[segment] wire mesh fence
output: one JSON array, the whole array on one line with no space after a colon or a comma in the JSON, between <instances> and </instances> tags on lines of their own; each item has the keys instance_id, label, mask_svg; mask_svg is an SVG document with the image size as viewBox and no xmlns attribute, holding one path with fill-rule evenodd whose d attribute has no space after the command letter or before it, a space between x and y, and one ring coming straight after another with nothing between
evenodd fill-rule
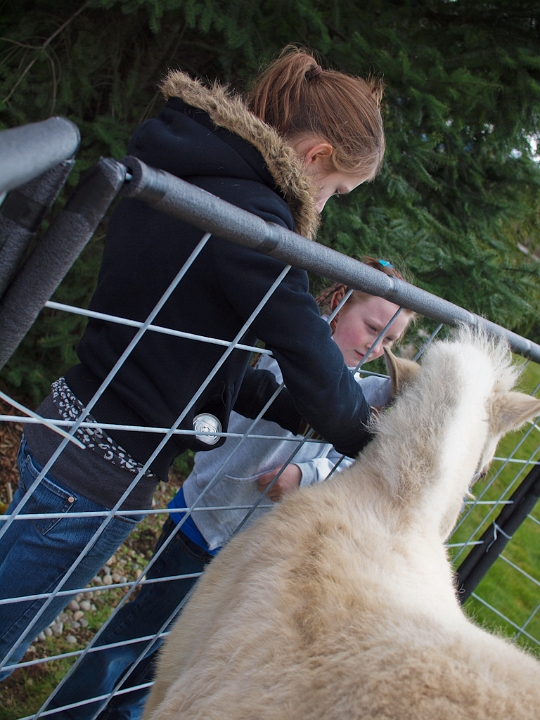
<instances>
[{"instance_id":1,"label":"wire mesh fence","mask_svg":"<svg viewBox=\"0 0 540 720\"><path fill-rule=\"evenodd\" d=\"M51 263L50 284L29 296L30 313L20 315L21 299L37 275L48 271L38 257L33 267L12 265L0 307L3 361L9 357L41 308L80 314L98 322L131 328L131 339L91 400L73 417L57 420L45 419L8 396L1 397L15 410L0 416L1 423L29 426L44 422L64 436L44 466L33 464L23 449L19 457L26 479L0 523L0 538L16 537L16 527L32 522L46 538L50 528L94 518L93 530L50 587L15 597L2 593L0 612L19 606L26 608L25 621L13 626L0 657L0 672L26 673L37 667L50 670L52 690L37 695L27 707L25 718L54 716L69 711L69 717L95 718L108 703L127 697L140 704L151 681L153 654L188 597L192 586L220 546L201 553L191 546L192 565L175 565L182 530L204 515L232 517L233 533L240 531L273 506L268 496L278 477L249 503L217 502L220 483L241 481L227 472L240 454L256 455L260 442L275 441L287 446L287 453L276 465L299 462L306 447L326 444L308 432L302 437L280 434L262 418L283 387L278 373L278 386L255 417L224 433L210 416L188 430L182 421L231 353L258 353L263 362L272 362L269 350L245 342L246 333L293 265L388 300L403 308L418 312L424 319L403 344L415 359L450 325L464 322L507 337L515 351L530 359L523 376L524 389L534 395L540 385L540 347L445 301L244 212L168 174L149 168L134 157L121 162L103 160L97 171L78 188L66 212L85 219L82 244L89 237L119 189L128 197L136 197L160 211L183 218L201 229L200 240L144 321L56 303L48 299L63 276L56 259ZM540 652L540 514L535 504L539 494L540 435L536 424L504 440L489 476L474 488L475 497L467 500L449 547L455 562L463 599L477 619ZM212 235L255 249L281 261L281 270L234 338L207 337L159 324L159 313L191 271L203 249L214 240ZM145 334L158 333L198 346L223 348L220 358L180 415L168 427L96 422L91 411ZM71 444L99 429L107 439L107 432L151 433L161 438L146 461L135 468L113 507L79 509L82 503L65 492L56 511L33 513L27 509ZM227 439L211 475L190 497L168 507L179 485L173 480L170 489L160 482L152 507L136 508L128 504L140 481L152 474L152 463L172 437L189 434L211 445L224 435ZM62 248L67 226L61 217L40 242ZM324 478L340 470L349 461L330 449L324 456ZM99 678L100 658L121 658L122 672ZM385 373L365 370L366 355L354 372L363 377L382 377ZM137 596L144 619L129 617L129 602ZM146 606L140 601L141 588L154 590ZM163 525L163 532L154 553L153 543ZM10 223L14 221L13 203L8 205ZM20 572L30 574L21 557ZM102 201L96 211L96 186ZM122 532L110 529L124 521ZM256 473L248 479L257 487ZM333 314L348 300L346 295Z\"/></svg>"}]
</instances>

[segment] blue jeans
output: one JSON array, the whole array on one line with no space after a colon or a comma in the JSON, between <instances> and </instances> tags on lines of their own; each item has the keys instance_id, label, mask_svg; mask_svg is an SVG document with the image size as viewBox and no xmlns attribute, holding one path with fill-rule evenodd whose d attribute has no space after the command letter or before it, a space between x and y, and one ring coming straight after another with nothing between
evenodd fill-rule
<instances>
[{"instance_id":1,"label":"blue jeans","mask_svg":"<svg viewBox=\"0 0 540 720\"><path fill-rule=\"evenodd\" d=\"M74 492L48 472L22 509L23 514L62 513L64 517L34 520L15 520L0 541L0 599L14 598L52 592L90 539L103 522L103 517L71 518L69 512L94 512L108 509ZM19 661L31 643L58 615L73 597L64 595L53 600L34 624L34 617L47 600L37 599L0 605L0 663L4 660L11 649L20 638L24 638L5 665L11 665ZM85 587L142 518L114 517L68 579L62 590L71 590ZM23 438L19 451L18 460L20 475L19 487L7 512L12 512L43 468L31 454ZM0 680L4 679L10 672L0 672Z\"/></svg>"},{"instance_id":2,"label":"blue jeans","mask_svg":"<svg viewBox=\"0 0 540 720\"><path fill-rule=\"evenodd\" d=\"M97 646L126 641L158 633L171 617L175 616L179 605L196 581L196 577L144 585L135 600L129 602L116 613L98 641ZM53 699L48 709L64 706L94 697L110 693L151 641L146 640L87 654L77 669ZM212 556L195 544L179 530L148 572L147 579L202 572ZM141 717L148 690L142 689L115 696L100 717L128 720L137 720ZM137 664L123 685L122 689L148 682L152 679L156 652L161 643L158 639L149 649L143 660ZM51 720L90 720L105 702L101 700L50 715ZM154 552L160 548L176 527L169 517L164 526Z\"/></svg>"}]
</instances>

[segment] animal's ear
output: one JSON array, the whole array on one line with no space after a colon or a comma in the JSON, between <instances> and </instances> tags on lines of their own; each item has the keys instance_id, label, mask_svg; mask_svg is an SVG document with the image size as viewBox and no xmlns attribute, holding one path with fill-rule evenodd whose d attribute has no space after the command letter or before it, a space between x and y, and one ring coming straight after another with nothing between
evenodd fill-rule
<instances>
[{"instance_id":1,"label":"animal's ear","mask_svg":"<svg viewBox=\"0 0 540 720\"><path fill-rule=\"evenodd\" d=\"M393 395L395 396L400 392L404 385L413 381L421 367L417 363L406 359L396 357L388 348L384 348L385 362L392 383Z\"/></svg>"},{"instance_id":2,"label":"animal's ear","mask_svg":"<svg viewBox=\"0 0 540 720\"><path fill-rule=\"evenodd\" d=\"M492 422L494 426L494 430L499 433L506 433L519 428L527 421L540 414L540 400L524 393L516 392L509 392L497 396L493 402L492 409Z\"/></svg>"}]
</instances>

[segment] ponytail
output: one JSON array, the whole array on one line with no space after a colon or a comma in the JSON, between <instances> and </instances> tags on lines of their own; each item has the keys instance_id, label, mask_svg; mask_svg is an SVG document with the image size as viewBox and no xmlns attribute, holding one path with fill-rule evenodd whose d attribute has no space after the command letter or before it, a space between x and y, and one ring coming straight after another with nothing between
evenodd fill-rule
<instances>
[{"instance_id":1,"label":"ponytail","mask_svg":"<svg viewBox=\"0 0 540 720\"><path fill-rule=\"evenodd\" d=\"M262 73L248 96L248 104L253 113L276 130L283 137L289 139L307 133L315 135L332 146L334 150L332 157L336 170L349 174L363 173L372 178L376 175L382 162L385 148L384 132L380 109L384 84L378 79L365 80L332 70L324 70L310 53L289 45L274 62Z\"/></svg>"}]
</instances>

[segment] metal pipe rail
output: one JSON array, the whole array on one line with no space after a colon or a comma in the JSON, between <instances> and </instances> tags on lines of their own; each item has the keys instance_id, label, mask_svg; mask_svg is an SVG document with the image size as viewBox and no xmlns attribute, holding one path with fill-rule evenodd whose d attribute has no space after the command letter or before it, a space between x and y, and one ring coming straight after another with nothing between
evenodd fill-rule
<instances>
[{"instance_id":1,"label":"metal pipe rail","mask_svg":"<svg viewBox=\"0 0 540 720\"><path fill-rule=\"evenodd\" d=\"M158 210L183 220L205 231L247 247L258 250L270 256L323 277L342 282L353 288L378 296L437 321L454 326L460 323L483 328L490 334L505 337L513 350L540 363L540 346L504 328L458 306L400 280L388 276L332 249L307 239L276 224L264 220L164 171L151 168L134 156L128 156L122 162L128 167L129 177L122 191L123 196L141 200Z\"/></svg>"},{"instance_id":2,"label":"metal pipe rail","mask_svg":"<svg viewBox=\"0 0 540 720\"><path fill-rule=\"evenodd\" d=\"M6 130L0 133L0 195L20 186L41 175L48 170L74 155L80 145L80 133L78 128L73 122L61 117L52 117L47 120Z\"/></svg>"}]
</instances>

